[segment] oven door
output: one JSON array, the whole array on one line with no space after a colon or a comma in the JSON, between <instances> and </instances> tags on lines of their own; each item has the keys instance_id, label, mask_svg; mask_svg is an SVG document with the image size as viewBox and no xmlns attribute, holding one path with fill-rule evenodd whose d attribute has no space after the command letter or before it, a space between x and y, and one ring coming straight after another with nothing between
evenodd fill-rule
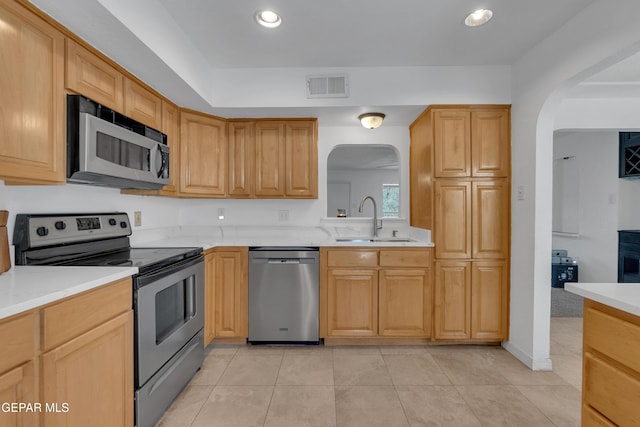
<instances>
[{"instance_id":1,"label":"oven door","mask_svg":"<svg viewBox=\"0 0 640 427\"><path fill-rule=\"evenodd\" d=\"M197 258L184 261L157 272L139 276L135 280L134 308L136 320L136 388L140 387L204 327L204 265L203 256Z\"/></svg>"},{"instance_id":2,"label":"oven door","mask_svg":"<svg viewBox=\"0 0 640 427\"><path fill-rule=\"evenodd\" d=\"M109 176L124 179L165 185L169 183L169 148L165 145L139 134L86 113L80 113L80 122L79 167L80 171Z\"/></svg>"}]
</instances>

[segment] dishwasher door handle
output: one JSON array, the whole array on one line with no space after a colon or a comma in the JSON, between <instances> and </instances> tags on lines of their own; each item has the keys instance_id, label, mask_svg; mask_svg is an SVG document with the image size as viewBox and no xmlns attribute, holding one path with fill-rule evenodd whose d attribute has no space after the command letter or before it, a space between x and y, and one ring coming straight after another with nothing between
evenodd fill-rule
<instances>
[{"instance_id":1,"label":"dishwasher door handle","mask_svg":"<svg viewBox=\"0 0 640 427\"><path fill-rule=\"evenodd\" d=\"M301 263L301 259L297 258L269 258L267 261L268 264L299 264Z\"/></svg>"}]
</instances>

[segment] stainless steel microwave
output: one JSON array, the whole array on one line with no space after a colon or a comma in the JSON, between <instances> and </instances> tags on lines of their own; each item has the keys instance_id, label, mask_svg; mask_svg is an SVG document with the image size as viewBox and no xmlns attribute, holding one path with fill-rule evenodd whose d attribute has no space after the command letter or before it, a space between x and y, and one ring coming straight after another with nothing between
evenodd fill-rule
<instances>
[{"instance_id":1,"label":"stainless steel microwave","mask_svg":"<svg viewBox=\"0 0 640 427\"><path fill-rule=\"evenodd\" d=\"M67 182L123 188L158 189L169 183L170 172L169 167L170 152L165 134L136 121L79 95L67 95Z\"/></svg>"}]
</instances>

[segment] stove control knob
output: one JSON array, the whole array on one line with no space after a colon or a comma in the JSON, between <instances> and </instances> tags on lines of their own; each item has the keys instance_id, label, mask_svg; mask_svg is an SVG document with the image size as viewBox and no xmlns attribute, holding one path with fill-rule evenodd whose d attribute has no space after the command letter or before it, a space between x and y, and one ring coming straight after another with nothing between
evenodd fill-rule
<instances>
[{"instance_id":1,"label":"stove control knob","mask_svg":"<svg viewBox=\"0 0 640 427\"><path fill-rule=\"evenodd\" d=\"M55 225L56 230L62 230L66 229L66 223L63 221L57 221L56 220Z\"/></svg>"},{"instance_id":2,"label":"stove control knob","mask_svg":"<svg viewBox=\"0 0 640 427\"><path fill-rule=\"evenodd\" d=\"M120 222L120 227L124 229L127 228L127 222L123 221Z\"/></svg>"},{"instance_id":3,"label":"stove control knob","mask_svg":"<svg viewBox=\"0 0 640 427\"><path fill-rule=\"evenodd\" d=\"M48 228L41 226L42 227L38 227L36 230L37 235L41 237L47 236L49 232Z\"/></svg>"},{"instance_id":4,"label":"stove control knob","mask_svg":"<svg viewBox=\"0 0 640 427\"><path fill-rule=\"evenodd\" d=\"M108 222L110 226L115 226L117 222L114 218L110 218Z\"/></svg>"}]
</instances>

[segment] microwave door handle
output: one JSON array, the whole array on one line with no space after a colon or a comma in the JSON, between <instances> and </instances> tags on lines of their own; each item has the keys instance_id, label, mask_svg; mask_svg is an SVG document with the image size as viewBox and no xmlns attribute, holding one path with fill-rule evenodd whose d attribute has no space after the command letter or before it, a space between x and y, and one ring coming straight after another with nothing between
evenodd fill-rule
<instances>
[{"instance_id":1,"label":"microwave door handle","mask_svg":"<svg viewBox=\"0 0 640 427\"><path fill-rule=\"evenodd\" d=\"M155 162L153 166L156 174L159 179L164 175L168 167L167 153L163 150L163 146L159 143L156 148L155 158Z\"/></svg>"}]
</instances>

